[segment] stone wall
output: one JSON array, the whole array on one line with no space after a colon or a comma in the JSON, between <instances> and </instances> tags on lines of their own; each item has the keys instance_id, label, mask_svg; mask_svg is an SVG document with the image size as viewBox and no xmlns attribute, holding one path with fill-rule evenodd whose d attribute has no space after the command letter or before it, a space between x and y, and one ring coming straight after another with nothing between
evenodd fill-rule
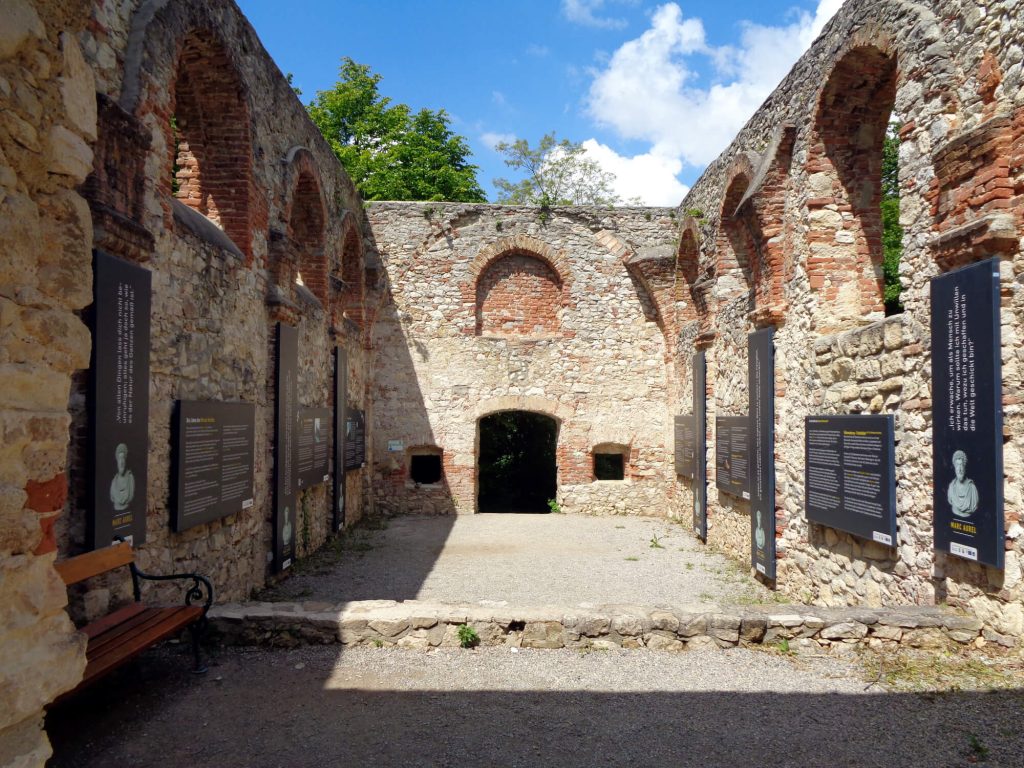
<instances>
[{"instance_id":1,"label":"stone wall","mask_svg":"<svg viewBox=\"0 0 1024 768\"><path fill-rule=\"evenodd\" d=\"M275 325L280 321L300 328L299 406L329 406L333 391L333 349L347 350L349 403L366 408L368 350L362 305L375 280L363 257L367 228L352 184L235 4L157 0L95 4L3 0L0 34L0 249L0 428L4 440L0 460L0 690L0 764L41 765L50 750L41 729L43 705L78 681L84 667L84 642L65 613L69 597L52 563L84 550L90 479L86 477L93 247L142 266L152 273L147 539L136 554L140 567L153 573L196 570L211 577L219 600L244 598L268 580L272 511ZM172 416L175 402L182 399L244 401L257 406L254 507L178 534L170 530ZM317 486L304 492L296 522L298 557L314 551L329 537L331 487ZM74 588L69 612L77 620L95 618L130 597L125 573ZM349 525L372 504L362 470L346 473ZM157 585L146 598L173 597Z\"/></svg>"},{"instance_id":2,"label":"stone wall","mask_svg":"<svg viewBox=\"0 0 1024 768\"><path fill-rule=\"evenodd\" d=\"M664 325L654 309L652 271L638 264L643 248L660 247L669 254L667 274L671 275L672 244L677 224L670 210L562 208L550 210L482 205L373 203L367 212L387 280L387 291L373 318L374 490L379 506L389 513L470 513L477 509L478 421L490 413L515 409L542 413L557 419L558 502L565 512L663 515L674 474L670 463L671 427L663 404L668 394ZM439 485L417 485L409 477L409 449L441 448L444 472ZM609 443L625 453L624 481L594 481L593 448Z\"/></svg>"},{"instance_id":3,"label":"stone wall","mask_svg":"<svg viewBox=\"0 0 1024 768\"><path fill-rule=\"evenodd\" d=\"M0 763L7 765L41 765L51 753L42 725L44 704L79 681L85 664L84 639L77 634L64 610L68 597L53 565L56 555L54 525L67 493L65 456L68 437L67 401L73 373L89 364L90 334L75 312L90 302L90 241L92 228L88 206L75 189L90 171L96 127L93 76L85 65L75 32L83 24L70 3L4 0L0 28L0 404L0 680Z\"/></svg>"},{"instance_id":4,"label":"stone wall","mask_svg":"<svg viewBox=\"0 0 1024 768\"><path fill-rule=\"evenodd\" d=\"M675 296L694 296L698 319L680 317L671 408L690 410L690 356L696 347L707 349L710 542L749 560L749 506L714 489L714 418L747 413L746 334L762 326L776 327L776 503L779 567L776 587L791 596L829 606L949 603L974 610L998 636L1019 637L1024 629L1020 484L1013 481L1024 470L1021 347L1024 299L1024 100L1019 3L946 0L926 5L906 2L848 0L820 37L683 201ZM1002 345L1006 534L1006 567L1001 571L933 551L929 279L991 255L1001 257ZM891 549L808 523L804 514L803 418L816 413L893 413L896 420L898 547ZM879 214L881 143L889 118L900 123L900 222L904 229L901 278L903 313L885 319L882 311L881 226ZM681 483L678 497L689 500L692 486Z\"/></svg>"}]
</instances>

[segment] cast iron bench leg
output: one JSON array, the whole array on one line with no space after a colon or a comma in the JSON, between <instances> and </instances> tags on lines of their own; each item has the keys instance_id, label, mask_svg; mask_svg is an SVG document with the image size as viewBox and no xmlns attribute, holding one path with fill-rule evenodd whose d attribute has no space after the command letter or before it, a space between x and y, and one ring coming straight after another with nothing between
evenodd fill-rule
<instances>
[{"instance_id":1,"label":"cast iron bench leg","mask_svg":"<svg viewBox=\"0 0 1024 768\"><path fill-rule=\"evenodd\" d=\"M206 623L205 617L199 621L195 622L189 626L192 644L192 648L194 659L194 665L193 674L205 674L208 670L207 666L202 662L200 647L200 640Z\"/></svg>"}]
</instances>

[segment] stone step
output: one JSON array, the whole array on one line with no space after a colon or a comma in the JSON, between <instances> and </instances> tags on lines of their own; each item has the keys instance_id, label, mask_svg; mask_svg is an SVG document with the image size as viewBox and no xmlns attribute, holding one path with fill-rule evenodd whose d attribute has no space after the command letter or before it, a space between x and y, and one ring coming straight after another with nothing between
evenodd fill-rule
<instances>
[{"instance_id":1,"label":"stone step","mask_svg":"<svg viewBox=\"0 0 1024 768\"><path fill-rule=\"evenodd\" d=\"M1013 641L986 630L978 618L937 607L865 608L823 608L800 605L707 605L642 607L630 605L514 606L498 600L467 603L374 600L337 604L306 602L253 602L215 606L209 614L212 631L224 644L290 646L303 644L382 645L415 648L459 646L458 628L465 624L475 628L482 645L505 645L528 648L643 648L679 650L707 647L725 648L740 645L770 645L795 651L850 650L858 646L878 648L900 646L935 649L990 642L1012 645Z\"/></svg>"}]
</instances>

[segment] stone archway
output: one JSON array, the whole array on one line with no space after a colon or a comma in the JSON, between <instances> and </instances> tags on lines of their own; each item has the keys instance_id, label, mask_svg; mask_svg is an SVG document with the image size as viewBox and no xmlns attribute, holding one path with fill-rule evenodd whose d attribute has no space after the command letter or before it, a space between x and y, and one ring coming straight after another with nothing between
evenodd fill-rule
<instances>
[{"instance_id":1,"label":"stone archway","mask_svg":"<svg viewBox=\"0 0 1024 768\"><path fill-rule=\"evenodd\" d=\"M478 424L477 476L478 482L477 507L478 512L549 512L548 502L557 496L557 470L556 455L559 424L555 418L542 413L518 410L505 410L480 417Z\"/></svg>"}]
</instances>

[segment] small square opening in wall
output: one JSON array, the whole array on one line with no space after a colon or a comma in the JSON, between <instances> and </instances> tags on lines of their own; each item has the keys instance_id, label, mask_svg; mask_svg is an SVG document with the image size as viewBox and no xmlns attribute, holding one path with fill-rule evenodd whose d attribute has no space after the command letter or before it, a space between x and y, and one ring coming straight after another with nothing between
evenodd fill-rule
<instances>
[{"instance_id":1,"label":"small square opening in wall","mask_svg":"<svg viewBox=\"0 0 1024 768\"><path fill-rule=\"evenodd\" d=\"M440 454L433 453L431 454L415 454L410 457L410 479L414 482L420 484L435 484L440 482L442 474L442 458Z\"/></svg>"},{"instance_id":2,"label":"small square opening in wall","mask_svg":"<svg viewBox=\"0 0 1024 768\"><path fill-rule=\"evenodd\" d=\"M624 480L624 455L621 453L594 453L594 475L596 480Z\"/></svg>"}]
</instances>

